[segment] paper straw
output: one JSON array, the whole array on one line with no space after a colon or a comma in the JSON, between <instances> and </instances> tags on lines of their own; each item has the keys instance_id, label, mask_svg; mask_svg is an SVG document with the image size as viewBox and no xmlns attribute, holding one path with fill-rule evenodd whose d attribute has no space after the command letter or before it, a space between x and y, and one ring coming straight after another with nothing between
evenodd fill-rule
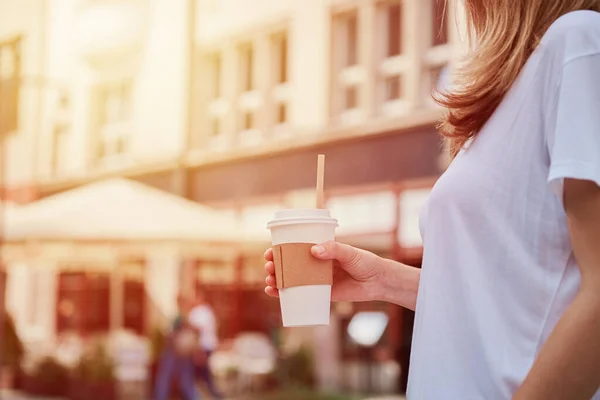
<instances>
[{"instance_id":1,"label":"paper straw","mask_svg":"<svg viewBox=\"0 0 600 400\"><path fill-rule=\"evenodd\" d=\"M316 206L319 210L325 208L324 193L324 181L325 155L321 154L318 157L317 171L316 192Z\"/></svg>"}]
</instances>

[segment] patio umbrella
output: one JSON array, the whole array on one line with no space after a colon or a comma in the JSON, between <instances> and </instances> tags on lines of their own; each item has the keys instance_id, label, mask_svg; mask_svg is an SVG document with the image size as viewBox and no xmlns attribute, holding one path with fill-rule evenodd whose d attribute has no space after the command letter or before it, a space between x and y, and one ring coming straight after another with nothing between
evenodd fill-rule
<instances>
[{"instance_id":1,"label":"patio umbrella","mask_svg":"<svg viewBox=\"0 0 600 400\"><path fill-rule=\"evenodd\" d=\"M108 241L155 240L179 240L217 242L233 242L241 240L237 227L237 222L233 212L223 212L197 203L176 195L124 178L113 178L86 185L48 197L21 207L13 217L6 220L5 229L6 239L10 241L33 240L104 240Z\"/></svg>"}]
</instances>

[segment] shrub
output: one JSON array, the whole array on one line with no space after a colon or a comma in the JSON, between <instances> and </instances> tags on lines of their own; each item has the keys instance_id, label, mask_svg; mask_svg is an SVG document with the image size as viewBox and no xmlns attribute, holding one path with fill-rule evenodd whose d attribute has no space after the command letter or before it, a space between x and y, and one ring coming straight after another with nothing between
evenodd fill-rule
<instances>
[{"instance_id":1,"label":"shrub","mask_svg":"<svg viewBox=\"0 0 600 400\"><path fill-rule=\"evenodd\" d=\"M63 386L67 385L69 372L67 368L51 357L45 357L34 367L33 376L41 385L59 385Z\"/></svg>"},{"instance_id":2,"label":"shrub","mask_svg":"<svg viewBox=\"0 0 600 400\"><path fill-rule=\"evenodd\" d=\"M1 348L2 362L2 367L9 367L15 369L19 368L24 352L24 347L17 333L16 327L13 319L6 311L3 316L3 327Z\"/></svg>"},{"instance_id":3,"label":"shrub","mask_svg":"<svg viewBox=\"0 0 600 400\"><path fill-rule=\"evenodd\" d=\"M335 394L321 393L313 391L306 389L294 389L290 390L280 391L268 394L264 394L260 395L260 400L356 400L355 398L339 394Z\"/></svg>"},{"instance_id":4,"label":"shrub","mask_svg":"<svg viewBox=\"0 0 600 400\"><path fill-rule=\"evenodd\" d=\"M314 358L311 350L307 346L302 346L295 352L287 356L282 357L279 361L279 364L275 372L275 376L279 387L286 388L292 387L303 388L313 388L316 380L314 364Z\"/></svg>"},{"instance_id":5,"label":"shrub","mask_svg":"<svg viewBox=\"0 0 600 400\"><path fill-rule=\"evenodd\" d=\"M98 341L93 346L90 351L87 352L83 355L78 364L75 371L75 376L87 382L109 382L114 380L114 363L104 344Z\"/></svg>"}]
</instances>

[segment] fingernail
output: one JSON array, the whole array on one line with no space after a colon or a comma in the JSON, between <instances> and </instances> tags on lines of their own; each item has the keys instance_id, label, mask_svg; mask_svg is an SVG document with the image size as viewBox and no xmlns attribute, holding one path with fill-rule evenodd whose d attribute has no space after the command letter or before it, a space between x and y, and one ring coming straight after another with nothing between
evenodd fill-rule
<instances>
[{"instance_id":1,"label":"fingernail","mask_svg":"<svg viewBox=\"0 0 600 400\"><path fill-rule=\"evenodd\" d=\"M323 255L325 252L325 250L323 246L321 245L315 245L317 246L313 246L313 248L312 248L315 255Z\"/></svg>"}]
</instances>

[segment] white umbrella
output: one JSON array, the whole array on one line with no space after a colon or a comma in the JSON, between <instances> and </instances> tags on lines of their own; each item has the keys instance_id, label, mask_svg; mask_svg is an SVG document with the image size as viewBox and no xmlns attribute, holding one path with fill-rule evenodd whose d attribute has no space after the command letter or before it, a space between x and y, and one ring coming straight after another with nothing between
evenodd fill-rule
<instances>
[{"instance_id":1,"label":"white umbrella","mask_svg":"<svg viewBox=\"0 0 600 400\"><path fill-rule=\"evenodd\" d=\"M212 242L229 242L241 240L234 213L226 213L128 179L113 178L83 186L55 195L21 207L15 217L7 219L6 231L8 240L116 240L190 240Z\"/></svg>"},{"instance_id":2,"label":"white umbrella","mask_svg":"<svg viewBox=\"0 0 600 400\"><path fill-rule=\"evenodd\" d=\"M8 201L0 201L0 235L5 237L9 234L8 229L9 226L14 226L15 222L18 221L18 214L20 206L15 203Z\"/></svg>"}]
</instances>

